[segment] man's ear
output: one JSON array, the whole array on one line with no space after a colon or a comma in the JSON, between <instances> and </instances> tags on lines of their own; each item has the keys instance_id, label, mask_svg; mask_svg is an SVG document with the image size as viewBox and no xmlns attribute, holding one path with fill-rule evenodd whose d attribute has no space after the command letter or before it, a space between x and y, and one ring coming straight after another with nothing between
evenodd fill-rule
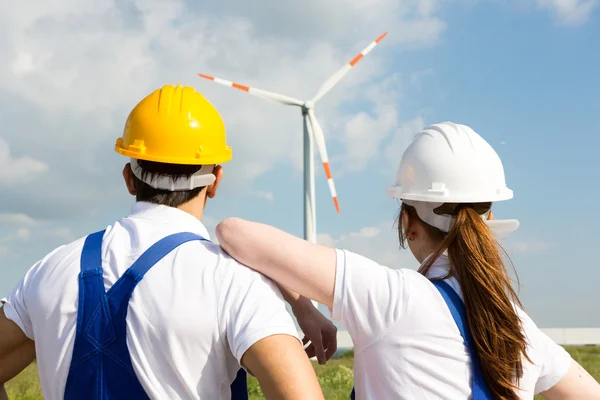
<instances>
[{"instance_id":1,"label":"man's ear","mask_svg":"<svg viewBox=\"0 0 600 400\"><path fill-rule=\"evenodd\" d=\"M207 186L207 198L214 198L223 175L223 170L221 166L217 165L214 170L213 173L214 174L216 178L214 182L211 185Z\"/></svg>"},{"instance_id":2,"label":"man's ear","mask_svg":"<svg viewBox=\"0 0 600 400\"><path fill-rule=\"evenodd\" d=\"M129 193L134 196L136 195L136 191L134 183L133 174L130 163L127 163L123 169L122 173L123 175L124 180Z\"/></svg>"}]
</instances>

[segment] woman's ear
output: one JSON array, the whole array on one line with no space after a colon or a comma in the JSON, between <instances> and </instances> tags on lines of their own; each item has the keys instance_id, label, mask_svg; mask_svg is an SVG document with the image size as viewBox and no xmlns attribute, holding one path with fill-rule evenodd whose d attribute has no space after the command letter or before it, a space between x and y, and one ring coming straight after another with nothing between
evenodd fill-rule
<instances>
[{"instance_id":1,"label":"woman's ear","mask_svg":"<svg viewBox=\"0 0 600 400\"><path fill-rule=\"evenodd\" d=\"M406 232L408 231L409 221L408 211L407 213L405 209L401 212L402 226Z\"/></svg>"}]
</instances>

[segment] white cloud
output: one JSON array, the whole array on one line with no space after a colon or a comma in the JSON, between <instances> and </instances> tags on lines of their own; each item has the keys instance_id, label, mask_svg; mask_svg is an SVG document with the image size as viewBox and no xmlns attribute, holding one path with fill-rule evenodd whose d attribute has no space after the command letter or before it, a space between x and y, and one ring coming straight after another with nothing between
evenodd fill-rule
<instances>
[{"instance_id":1,"label":"white cloud","mask_svg":"<svg viewBox=\"0 0 600 400\"><path fill-rule=\"evenodd\" d=\"M412 141L413 137L425 127L424 119L421 117L416 117L401 124L401 126L397 128L385 150L385 156L392 168L396 169L403 153Z\"/></svg>"},{"instance_id":2,"label":"white cloud","mask_svg":"<svg viewBox=\"0 0 600 400\"><path fill-rule=\"evenodd\" d=\"M259 198L268 202L272 202L274 200L274 196L273 193L269 192L261 191L255 191L253 194L254 196Z\"/></svg>"},{"instance_id":3,"label":"white cloud","mask_svg":"<svg viewBox=\"0 0 600 400\"><path fill-rule=\"evenodd\" d=\"M43 235L48 236L50 236L61 239L63 242L67 243L73 241L77 238L75 234L73 233L71 229L63 227L59 227L61 228L53 228L47 229L43 231Z\"/></svg>"},{"instance_id":4,"label":"white cloud","mask_svg":"<svg viewBox=\"0 0 600 400\"><path fill-rule=\"evenodd\" d=\"M0 260L4 260L9 258L11 254L9 247L5 246L0 246Z\"/></svg>"},{"instance_id":5,"label":"white cloud","mask_svg":"<svg viewBox=\"0 0 600 400\"><path fill-rule=\"evenodd\" d=\"M551 248L551 244L543 240L538 238L534 238L518 239L509 237L503 241L503 244L509 252L524 253L535 253L542 252Z\"/></svg>"},{"instance_id":6,"label":"white cloud","mask_svg":"<svg viewBox=\"0 0 600 400\"><path fill-rule=\"evenodd\" d=\"M599 0L537 0L538 6L549 9L555 16L561 24L568 25L578 25L587 22L590 16L598 4Z\"/></svg>"},{"instance_id":7,"label":"white cloud","mask_svg":"<svg viewBox=\"0 0 600 400\"><path fill-rule=\"evenodd\" d=\"M36 68L32 54L25 52L19 52L11 64L11 71L16 75L21 75L26 74L31 72Z\"/></svg>"},{"instance_id":8,"label":"white cloud","mask_svg":"<svg viewBox=\"0 0 600 400\"><path fill-rule=\"evenodd\" d=\"M433 68L427 68L427 69L416 71L410 74L410 80L411 84L413 84L417 86L421 86L420 85L424 78L425 78L434 74L434 72Z\"/></svg>"},{"instance_id":9,"label":"white cloud","mask_svg":"<svg viewBox=\"0 0 600 400\"><path fill-rule=\"evenodd\" d=\"M35 12L29 12L29 6L17 4L0 17L12 24L5 24L5 46L2 50L10 65L4 84L13 90L24 89L18 94L53 110L98 113L98 111L129 109L139 97L165 78L179 77L200 86L194 72L223 73L234 79L245 79L283 89L315 89L321 80L348 61L358 45L363 46L381 32L371 30L369 20L394 30L386 40L389 46L395 39L415 44L395 29L398 24L414 21L422 25L414 34L419 37L418 42L434 43L438 34L428 34L434 8L412 1L377 0L378 5L338 0L326 2L314 0L302 3L281 2L273 0L223 2L227 9L224 13L210 13L210 7L196 10L193 3L179 0L168 2L153 0L139 0L122 3L110 0L71 2L64 0L48 5L40 1ZM297 34L289 34L292 24L300 24ZM306 21L310 21L310 33L319 37L307 37ZM304 13L314 16L303 21L298 16ZM336 44L332 47L324 38ZM334 37L325 34L334 31ZM16 71L18 79L11 77ZM318 59L319 68L314 67Z\"/></svg>"},{"instance_id":10,"label":"white cloud","mask_svg":"<svg viewBox=\"0 0 600 400\"><path fill-rule=\"evenodd\" d=\"M0 186L11 186L28 182L40 173L47 170L47 165L39 161L29 157L12 157L8 143L4 139L0 138Z\"/></svg>"},{"instance_id":11,"label":"white cloud","mask_svg":"<svg viewBox=\"0 0 600 400\"><path fill-rule=\"evenodd\" d=\"M380 148L381 141L388 136L391 130L396 127L397 121L397 113L395 107L391 105L382 105L377 108L374 117L365 112L361 112L355 115L346 123L345 130L345 142L346 152L344 155L344 166L342 172L349 172L363 170L371 159L376 156Z\"/></svg>"},{"instance_id":12,"label":"white cloud","mask_svg":"<svg viewBox=\"0 0 600 400\"><path fill-rule=\"evenodd\" d=\"M302 130L299 110L274 104L198 78L195 74L201 72L305 99L312 97L319 85L386 29L390 32L386 39L319 104L317 112L325 126L328 143L345 140L329 126L343 126L355 116L344 107L348 102L361 101L360 110L374 110L357 117L353 133L374 126L382 130L389 129L394 115L389 99L368 95L379 80L387 81L392 92L400 82L384 77L387 67L384 60L399 47L430 46L436 42L445 25L437 16L439 0L377 0L367 3L356 0L309 1L301 3L259 0L250 3L240 0L200 5L193 1L125 0L60 0L49 2L35 0L26 4L17 2L0 14L0 57L7 62L0 64L0 106L11 105L13 112L6 114L7 138L19 154L26 150L31 158L18 159L23 177L47 169L37 158L49 163L49 171L36 189L24 188L8 197L12 204L42 213L75 217L107 206L106 198L114 199L122 188L118 182L120 164L126 161L113 153L114 141L119 135L128 112L144 96L165 83L181 83L195 86L219 109L226 123L229 141L234 153L233 161L227 165L227 183L250 186L255 178L283 164L302 165ZM365 165L372 150L362 155L351 145L345 149L358 165ZM0 170L0 182L16 181L13 168ZM46 193L43 200L35 194L40 192Z\"/></svg>"},{"instance_id":13,"label":"white cloud","mask_svg":"<svg viewBox=\"0 0 600 400\"><path fill-rule=\"evenodd\" d=\"M36 224L36 221L28 215L20 213L0 213L0 225L5 226L17 225L22 226L32 226Z\"/></svg>"},{"instance_id":14,"label":"white cloud","mask_svg":"<svg viewBox=\"0 0 600 400\"><path fill-rule=\"evenodd\" d=\"M30 239L31 235L31 231L25 228L22 228L8 235L1 237L0 238L0 243L3 243L17 241L27 241Z\"/></svg>"},{"instance_id":15,"label":"white cloud","mask_svg":"<svg viewBox=\"0 0 600 400\"><path fill-rule=\"evenodd\" d=\"M30 239L31 234L30 230L29 230L25 228L20 228L16 233L16 237L19 239L25 241Z\"/></svg>"},{"instance_id":16,"label":"white cloud","mask_svg":"<svg viewBox=\"0 0 600 400\"><path fill-rule=\"evenodd\" d=\"M17 155L25 153L30 157L12 158L3 140L0 144L0 185L14 185L47 170L34 188L23 186L4 197L11 207L46 216L79 217L113 205L123 190L118 171L126 161L111 150L130 109L144 96L163 84L179 82L197 87L219 109L225 121L234 159L227 166L225 185L251 186L254 179L284 164L302 166L302 130L299 110L271 103L198 78L195 73L202 72L308 100L323 82L384 30L390 31L384 41L320 102L316 111L324 127L328 145L339 144L330 155L335 178L338 172L362 169L381 152L381 144L395 132L385 154L397 163L406 125L398 126L398 101L401 93L402 73L386 62L395 50L435 45L446 24L439 17L442 0L346 0L283 2L276 0L233 0L203 4L187 0L162 1L158 0L58 0L50 2L35 0L26 3L16 2L0 14L0 77L0 107L11 109L2 117L6 132L1 132ZM405 77L407 82L419 80L418 74Z\"/></svg>"}]
</instances>

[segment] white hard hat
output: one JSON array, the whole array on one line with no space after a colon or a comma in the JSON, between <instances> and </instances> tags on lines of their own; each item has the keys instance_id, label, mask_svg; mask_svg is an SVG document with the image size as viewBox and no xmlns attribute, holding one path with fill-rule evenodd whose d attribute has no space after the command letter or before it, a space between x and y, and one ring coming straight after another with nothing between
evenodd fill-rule
<instances>
[{"instance_id":1,"label":"white hard hat","mask_svg":"<svg viewBox=\"0 0 600 400\"><path fill-rule=\"evenodd\" d=\"M507 200L513 198L513 192L506 185L503 165L497 153L484 139L468 126L449 122L445 122L428 126L416 135L413 141L403 154L397 172L396 183L387 190L391 197L402 199L405 203L414 207L421 219L447 233L455 220L448 215L436 215L433 210L445 203L481 203ZM486 221L494 231L505 233L515 230L518 226L518 220L505 220L503 221ZM487 220L487 213L481 216Z\"/></svg>"},{"instance_id":2,"label":"white hard hat","mask_svg":"<svg viewBox=\"0 0 600 400\"><path fill-rule=\"evenodd\" d=\"M429 202L458 203L492 202L511 199L514 193L506 187L504 171L500 158L488 143L468 126L447 122L428 126L414 137L413 143L403 153L397 173L396 184L389 189L389 194L396 198Z\"/></svg>"}]
</instances>

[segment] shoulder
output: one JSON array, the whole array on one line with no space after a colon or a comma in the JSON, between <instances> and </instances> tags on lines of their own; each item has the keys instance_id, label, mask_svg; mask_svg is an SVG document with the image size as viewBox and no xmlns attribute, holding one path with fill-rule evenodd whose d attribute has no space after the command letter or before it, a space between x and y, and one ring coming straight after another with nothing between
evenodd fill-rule
<instances>
[{"instance_id":1,"label":"shoulder","mask_svg":"<svg viewBox=\"0 0 600 400\"><path fill-rule=\"evenodd\" d=\"M40 260L28 271L28 275L41 275L51 272L59 267L60 267L77 262L78 264L86 237L87 235L67 244L59 246L50 252Z\"/></svg>"},{"instance_id":2,"label":"shoulder","mask_svg":"<svg viewBox=\"0 0 600 400\"><path fill-rule=\"evenodd\" d=\"M379 263L365 256L346 249L337 248L335 249L336 253L338 268L342 266L355 269L372 270L394 274L403 275L407 269L401 268L391 268L385 265Z\"/></svg>"},{"instance_id":3,"label":"shoulder","mask_svg":"<svg viewBox=\"0 0 600 400\"><path fill-rule=\"evenodd\" d=\"M370 280L375 280L390 283L394 281L402 282L409 285L413 283L422 285L429 281L415 270L408 268L393 268L379 263L362 255L353 252L346 249L336 249L337 259L337 272L340 278L353 276L361 279Z\"/></svg>"},{"instance_id":4,"label":"shoulder","mask_svg":"<svg viewBox=\"0 0 600 400\"><path fill-rule=\"evenodd\" d=\"M279 291L273 284L271 280L258 272L242 264L233 258L217 243L209 241L203 241L199 243L203 248L204 256L212 258L216 277L221 281L222 287L232 286L243 287L248 287L253 284L259 283L266 284L265 289L273 288L279 294Z\"/></svg>"}]
</instances>

